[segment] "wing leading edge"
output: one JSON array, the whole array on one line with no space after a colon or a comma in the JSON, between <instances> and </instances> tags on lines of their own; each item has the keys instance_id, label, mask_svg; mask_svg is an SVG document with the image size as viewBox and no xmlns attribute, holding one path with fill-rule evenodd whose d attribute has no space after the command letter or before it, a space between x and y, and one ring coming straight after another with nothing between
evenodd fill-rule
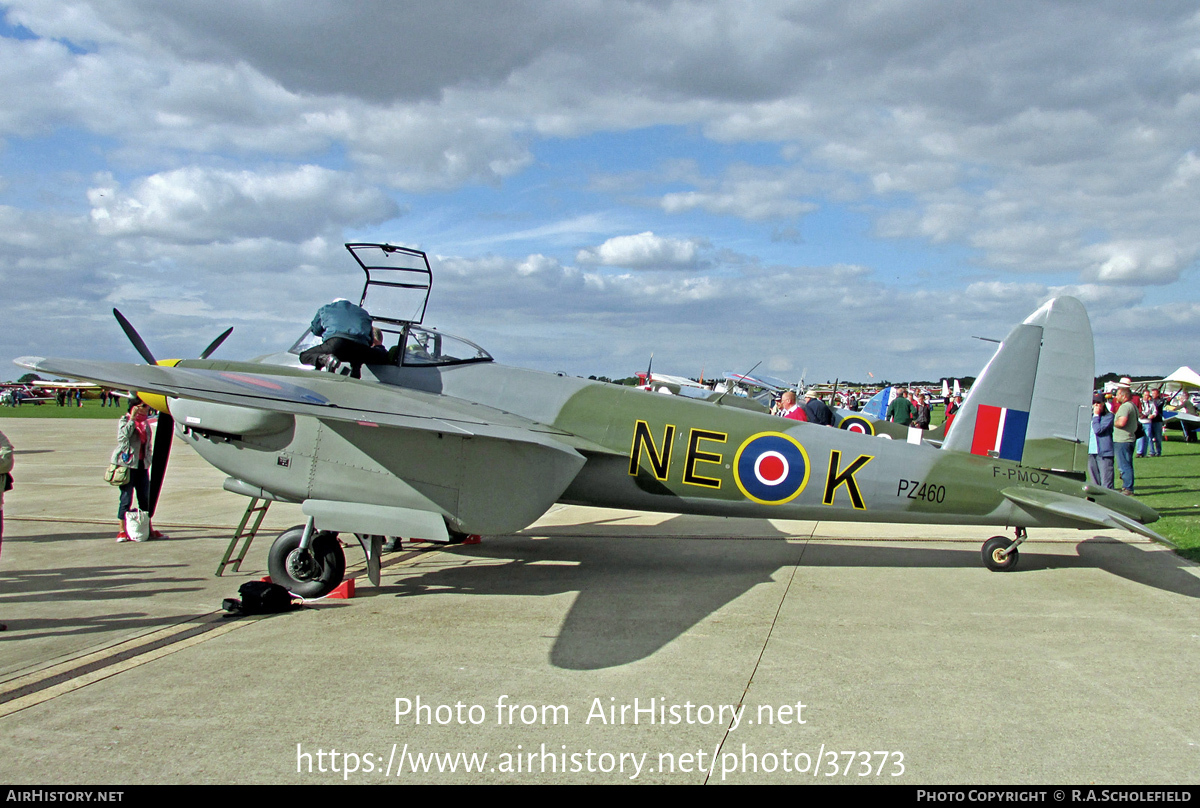
<instances>
[{"instance_id":1,"label":"wing leading edge","mask_svg":"<svg viewBox=\"0 0 1200 808\"><path fill-rule=\"evenodd\" d=\"M440 512L471 533L502 533L520 529L534 521L556 501L587 461L574 446L587 443L567 432L482 405L443 395L333 377L325 379L236 371L26 357L17 363L32 370L78 378L114 387L194 401L316 418L391 474L413 486L412 501L399 503L415 510ZM366 502L383 495L380 491L362 490L343 473L332 472L324 486L336 500Z\"/></svg>"},{"instance_id":2,"label":"wing leading edge","mask_svg":"<svg viewBox=\"0 0 1200 808\"><path fill-rule=\"evenodd\" d=\"M15 363L30 370L82 379L111 387L161 395L339 421L360 422L469 436L487 436L519 440L531 433L574 440L570 433L496 409L444 395L391 386L357 383L337 376L305 378L242 370L222 370L181 366L173 367L21 356Z\"/></svg>"}]
</instances>

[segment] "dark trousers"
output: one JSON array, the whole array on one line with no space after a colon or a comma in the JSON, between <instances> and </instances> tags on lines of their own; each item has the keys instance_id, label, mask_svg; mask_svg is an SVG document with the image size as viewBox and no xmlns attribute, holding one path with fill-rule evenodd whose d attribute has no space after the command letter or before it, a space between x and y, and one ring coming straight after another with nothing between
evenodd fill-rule
<instances>
[{"instance_id":1,"label":"dark trousers","mask_svg":"<svg viewBox=\"0 0 1200 808\"><path fill-rule=\"evenodd\" d=\"M330 355L341 362L349 363L351 367L351 377L360 378L362 363L379 363L379 352L365 344L341 337L334 337L324 341L321 345L309 349L300 354L300 361L304 364L313 365L319 368L323 367L323 360Z\"/></svg>"},{"instance_id":2,"label":"dark trousers","mask_svg":"<svg viewBox=\"0 0 1200 808\"><path fill-rule=\"evenodd\" d=\"M1089 454L1089 474L1093 484L1110 489L1114 489L1114 458L1110 456L1101 456L1097 454Z\"/></svg>"},{"instance_id":3,"label":"dark trousers","mask_svg":"<svg viewBox=\"0 0 1200 808\"><path fill-rule=\"evenodd\" d=\"M123 522L127 511L131 509L134 493L136 492L139 510L149 511L149 474L147 468L130 468L130 478L129 482L119 487L120 495L118 514L118 519Z\"/></svg>"}]
</instances>

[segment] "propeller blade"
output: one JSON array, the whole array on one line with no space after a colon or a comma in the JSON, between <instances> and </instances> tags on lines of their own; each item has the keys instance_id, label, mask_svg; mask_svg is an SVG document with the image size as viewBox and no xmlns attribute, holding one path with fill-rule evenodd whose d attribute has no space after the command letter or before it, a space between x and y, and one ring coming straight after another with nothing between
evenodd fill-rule
<instances>
[{"instance_id":1,"label":"propeller blade","mask_svg":"<svg viewBox=\"0 0 1200 808\"><path fill-rule=\"evenodd\" d=\"M148 363L152 365L156 364L156 360L140 336L129 321L114 307L113 313L118 322L133 345L138 352Z\"/></svg>"},{"instance_id":2,"label":"propeller blade","mask_svg":"<svg viewBox=\"0 0 1200 808\"><path fill-rule=\"evenodd\" d=\"M172 416L165 412L161 412L158 417L158 422L155 430L152 457L152 462L149 479L149 513L153 518L162 487L169 458L174 429L174 421Z\"/></svg>"},{"instance_id":3,"label":"propeller blade","mask_svg":"<svg viewBox=\"0 0 1200 808\"><path fill-rule=\"evenodd\" d=\"M207 348L200 354L199 358L206 359L218 348L233 331L233 327L230 327L209 344Z\"/></svg>"}]
</instances>

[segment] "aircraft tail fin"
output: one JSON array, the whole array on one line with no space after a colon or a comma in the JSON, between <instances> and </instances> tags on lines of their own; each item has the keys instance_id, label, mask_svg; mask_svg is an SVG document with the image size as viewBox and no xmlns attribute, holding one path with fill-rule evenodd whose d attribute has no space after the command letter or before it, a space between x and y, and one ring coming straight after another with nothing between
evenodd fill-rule
<instances>
[{"instance_id":1,"label":"aircraft tail fin","mask_svg":"<svg viewBox=\"0 0 1200 808\"><path fill-rule=\"evenodd\" d=\"M882 389L868 400L861 409L863 413L871 416L878 420L884 420L887 409L891 401L894 389L893 387L889 386Z\"/></svg>"},{"instance_id":2,"label":"aircraft tail fin","mask_svg":"<svg viewBox=\"0 0 1200 808\"><path fill-rule=\"evenodd\" d=\"M1062 472L1086 473L1090 405L1094 375L1094 343L1089 319L1083 304L1073 297L1058 297L1047 302L1009 333L972 387L943 444L943 449L1002 458L1037 468Z\"/></svg>"}]
</instances>

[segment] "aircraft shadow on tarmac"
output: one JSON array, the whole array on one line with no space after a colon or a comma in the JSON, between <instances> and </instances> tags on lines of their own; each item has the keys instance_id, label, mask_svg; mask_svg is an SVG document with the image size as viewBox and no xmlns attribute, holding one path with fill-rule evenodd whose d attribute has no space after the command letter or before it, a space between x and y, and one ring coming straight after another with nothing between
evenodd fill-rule
<instances>
[{"instance_id":1,"label":"aircraft shadow on tarmac","mask_svg":"<svg viewBox=\"0 0 1200 808\"><path fill-rule=\"evenodd\" d=\"M8 630L0 634L0 643L39 638L76 636L102 632L126 632L137 629L158 629L177 625L195 619L195 614L180 614L152 616L144 612L126 612L120 613L62 618L7 619Z\"/></svg>"},{"instance_id":2,"label":"aircraft shadow on tarmac","mask_svg":"<svg viewBox=\"0 0 1200 808\"><path fill-rule=\"evenodd\" d=\"M108 531L91 533L73 532L21 535L19 541L30 544L45 544L61 542L90 541L101 541L112 542L112 533Z\"/></svg>"},{"instance_id":3,"label":"aircraft shadow on tarmac","mask_svg":"<svg viewBox=\"0 0 1200 808\"><path fill-rule=\"evenodd\" d=\"M184 572L186 564L154 564L153 573L148 575L147 567L134 565L110 565L95 567L70 567L42 570L22 570L0 569L0 612L9 612L5 607L20 603L122 600L149 598L164 594L197 591L203 589L193 577L175 577L162 575L174 568ZM151 615L146 612L124 612L107 614L82 614L65 617L43 618L36 617L20 618L7 617L8 631L0 634L0 642L33 637L65 636L122 629L173 625L196 615Z\"/></svg>"},{"instance_id":4,"label":"aircraft shadow on tarmac","mask_svg":"<svg viewBox=\"0 0 1200 808\"><path fill-rule=\"evenodd\" d=\"M45 534L21 535L18 540L27 544L47 544L61 542L92 541L102 542L108 544L113 542L114 532L106 530L102 532L85 533L79 532L49 533ZM155 547L165 541L176 543L194 540L208 540L213 538L213 530L209 528L163 528L171 531L167 540L154 540ZM138 546L145 546L144 543L129 543L114 552L131 551Z\"/></svg>"},{"instance_id":5,"label":"aircraft shadow on tarmac","mask_svg":"<svg viewBox=\"0 0 1200 808\"><path fill-rule=\"evenodd\" d=\"M187 564L154 564L152 576L147 574L147 567L135 565L118 565L91 567L70 567L42 570L0 570L0 602L4 603L75 600L87 601L151 597L167 593L197 591L201 589L194 577L164 577L161 572L172 569L187 570ZM193 584L190 586L171 586L174 584ZM152 585L147 585L148 578Z\"/></svg>"},{"instance_id":6,"label":"aircraft shadow on tarmac","mask_svg":"<svg viewBox=\"0 0 1200 808\"><path fill-rule=\"evenodd\" d=\"M654 527L633 529L625 528L606 537L538 541L521 536L490 537L480 545L453 548L455 554L481 563L458 564L408 577L387 588L402 597L449 591L471 594L541 596L578 592L551 650L551 663L561 668L587 670L617 666L648 657L760 583L769 582L779 569L797 564L803 547L781 541L711 541L653 540Z\"/></svg>"},{"instance_id":7,"label":"aircraft shadow on tarmac","mask_svg":"<svg viewBox=\"0 0 1200 808\"><path fill-rule=\"evenodd\" d=\"M564 669L591 670L623 665L648 657L760 583L770 582L786 567L982 568L979 550L869 545L857 542L830 540L793 542L764 519L752 538L695 541L696 536L719 536L703 517L676 517L667 539L662 526L612 525L603 531L580 531L580 526L534 531L541 537L557 531L559 540L537 540L524 536L489 537L482 545L457 547L447 550L468 562L431 570L420 567L394 584L386 581L383 592L408 597L449 592L465 594L539 596L578 592L551 650L551 663ZM1171 553L1149 553L1119 541L1101 537L1079 542L1077 557L1022 551L1019 568L1008 575L1058 569L1098 568L1136 583L1200 599L1200 579L1183 569L1184 562Z\"/></svg>"}]
</instances>

